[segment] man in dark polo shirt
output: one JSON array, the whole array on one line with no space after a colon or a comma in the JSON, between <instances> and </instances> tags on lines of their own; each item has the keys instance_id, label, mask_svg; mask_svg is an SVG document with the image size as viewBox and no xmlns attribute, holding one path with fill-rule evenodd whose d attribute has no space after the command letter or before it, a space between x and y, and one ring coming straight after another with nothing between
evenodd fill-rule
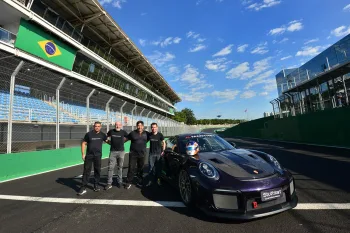
<instances>
[{"instance_id":1,"label":"man in dark polo shirt","mask_svg":"<svg viewBox=\"0 0 350 233\"><path fill-rule=\"evenodd\" d=\"M108 189L112 188L113 178L114 169L117 162L117 170L118 168L117 177L117 187L120 187L122 183L122 172L125 153L124 146L124 142L125 142L128 135L127 132L121 129L122 125L121 122L116 122L115 125L115 129L110 130L107 134L107 137L111 138L109 140L111 145L109 158L108 171L108 179L107 184L105 188L105 190L110 190Z\"/></svg>"},{"instance_id":2,"label":"man in dark polo shirt","mask_svg":"<svg viewBox=\"0 0 350 233\"><path fill-rule=\"evenodd\" d=\"M166 143L165 145L164 137L162 133L158 132L158 127L157 123L152 123L151 126L151 131L152 131L149 135L150 144L149 157L149 170L148 181L149 179L147 186L151 185L153 181L157 181L158 185L161 185L160 177L163 165L163 161L161 157L163 154L165 149Z\"/></svg>"},{"instance_id":3,"label":"man in dark polo shirt","mask_svg":"<svg viewBox=\"0 0 350 233\"><path fill-rule=\"evenodd\" d=\"M94 184L94 191L100 191L99 184L101 168L102 147L103 141L108 143L106 134L101 131L101 122L94 122L94 129L86 134L83 140L81 147L82 158L84 162L84 168L82 181L82 185L77 195L82 195L86 193L86 187L88 183L92 167L92 164L94 167L94 175L95 179ZM87 149L85 154L85 148L87 144Z\"/></svg>"},{"instance_id":4,"label":"man in dark polo shirt","mask_svg":"<svg viewBox=\"0 0 350 233\"><path fill-rule=\"evenodd\" d=\"M138 184L141 185L143 180L143 173L144 161L146 153L146 146L148 139L149 141L149 136L148 132L144 131L144 125L143 121L138 121L136 125L137 126L137 130L132 131L128 136L128 140L130 140L131 141L129 157L129 166L127 178L125 185L125 188L128 189L131 187L131 183L133 179L135 171L137 171L137 176L139 180ZM137 165L137 170L136 168Z\"/></svg>"}]
</instances>

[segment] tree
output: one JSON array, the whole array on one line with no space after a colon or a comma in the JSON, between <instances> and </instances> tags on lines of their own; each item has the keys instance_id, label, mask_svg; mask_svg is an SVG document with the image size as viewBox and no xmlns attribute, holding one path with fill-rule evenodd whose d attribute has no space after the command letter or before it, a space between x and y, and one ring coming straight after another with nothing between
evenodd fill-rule
<instances>
[{"instance_id":1,"label":"tree","mask_svg":"<svg viewBox=\"0 0 350 233\"><path fill-rule=\"evenodd\" d=\"M174 114L174 117L173 118L175 121L182 122L186 123L187 120L186 115L183 111L177 112L177 110Z\"/></svg>"},{"instance_id":2,"label":"tree","mask_svg":"<svg viewBox=\"0 0 350 233\"><path fill-rule=\"evenodd\" d=\"M194 111L188 108L186 108L181 111L185 114L186 118L186 122L184 122L188 125L192 125L197 124L197 121L193 112Z\"/></svg>"}]
</instances>

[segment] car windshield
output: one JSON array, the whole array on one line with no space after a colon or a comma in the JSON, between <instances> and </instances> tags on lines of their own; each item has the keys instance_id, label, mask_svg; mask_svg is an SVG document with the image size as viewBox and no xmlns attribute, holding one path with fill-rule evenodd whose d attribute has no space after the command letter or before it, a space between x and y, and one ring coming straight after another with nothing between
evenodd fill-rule
<instances>
[{"instance_id":1,"label":"car windshield","mask_svg":"<svg viewBox=\"0 0 350 233\"><path fill-rule=\"evenodd\" d=\"M186 144L190 141L194 141L198 143L200 152L214 152L234 149L234 147L226 141L220 137L216 135L190 135L192 136L188 136L179 139L180 149L180 153L184 154L185 152L186 154Z\"/></svg>"}]
</instances>

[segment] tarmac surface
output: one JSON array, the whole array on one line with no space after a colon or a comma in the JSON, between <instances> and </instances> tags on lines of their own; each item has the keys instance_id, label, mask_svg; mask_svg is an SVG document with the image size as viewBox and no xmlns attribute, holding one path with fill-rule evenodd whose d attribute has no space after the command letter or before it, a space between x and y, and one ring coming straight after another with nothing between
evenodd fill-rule
<instances>
[{"instance_id":1,"label":"tarmac surface","mask_svg":"<svg viewBox=\"0 0 350 233\"><path fill-rule=\"evenodd\" d=\"M167 184L160 187L139 188L134 186L129 190L114 188L107 191L94 192L91 188L82 198L75 195L81 181L82 165L0 184L0 232L8 233L27 232L138 232L168 232L172 233L181 232L201 233L206 232L325 232L350 232L350 184L349 180L350 168L350 150L271 142L249 139L236 139L228 139L234 141L238 147L257 149L271 154L276 157L283 166L292 172L296 180L296 187L299 199L299 204L295 209L261 219L249 221L234 221L215 219L206 216L197 210L184 207L181 202L178 192ZM107 160L103 160L101 185L106 183L107 167Z\"/></svg>"}]
</instances>

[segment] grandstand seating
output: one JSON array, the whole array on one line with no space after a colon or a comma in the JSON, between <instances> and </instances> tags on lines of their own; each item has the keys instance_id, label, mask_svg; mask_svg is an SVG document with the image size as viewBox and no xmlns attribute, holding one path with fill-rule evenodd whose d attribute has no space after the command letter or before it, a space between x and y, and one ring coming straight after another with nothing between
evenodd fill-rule
<instances>
[{"instance_id":1,"label":"grandstand seating","mask_svg":"<svg viewBox=\"0 0 350 233\"><path fill-rule=\"evenodd\" d=\"M56 105L33 97L28 94L20 93L16 92L15 94L13 112L13 121L26 121L51 122L51 123L56 122ZM87 108L73 103L61 103L60 106L61 111L60 118L62 123L86 123ZM10 100L9 96L9 92L3 91L0 90L0 120L8 120L9 102ZM94 108L90 108L90 117L91 121L100 121L105 124L107 121L106 111L99 109ZM115 121L121 116L117 116L115 112L111 112L109 118L111 123Z\"/></svg>"},{"instance_id":2,"label":"grandstand seating","mask_svg":"<svg viewBox=\"0 0 350 233\"><path fill-rule=\"evenodd\" d=\"M52 122L56 122L56 111L55 107L51 106L47 103L39 99L32 97L27 94L19 93L15 93L14 101L13 114L13 121L29 121ZM0 120L7 120L8 116L10 97L8 92L0 91ZM61 121L66 122L77 123L78 121L71 117L66 114L62 113L61 116Z\"/></svg>"}]
</instances>

